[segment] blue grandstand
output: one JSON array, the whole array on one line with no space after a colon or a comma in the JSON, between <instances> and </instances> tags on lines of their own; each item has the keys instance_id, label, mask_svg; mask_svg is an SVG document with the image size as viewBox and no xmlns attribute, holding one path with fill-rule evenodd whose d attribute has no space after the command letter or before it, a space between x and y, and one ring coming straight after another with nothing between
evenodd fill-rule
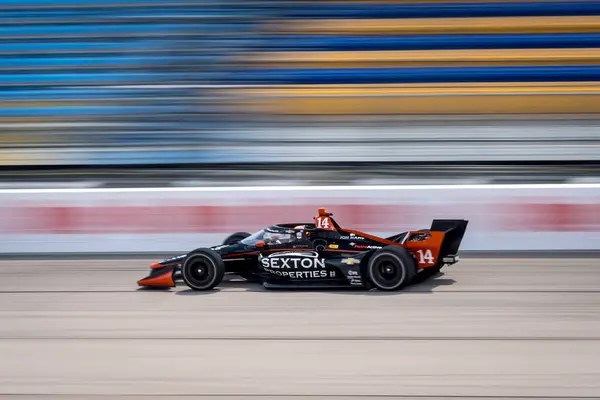
<instances>
[{"instance_id":1,"label":"blue grandstand","mask_svg":"<svg viewBox=\"0 0 600 400\"><path fill-rule=\"evenodd\" d=\"M600 1L400 1L346 1L68 0L6 0L0 3L0 124L4 126L0 146L13 164L140 164L186 162L233 162L246 159L240 152L215 150L214 146L232 134L229 128L250 118L284 115L307 116L426 114L563 113L598 113L600 104ZM15 149L33 149L46 148L20 160L8 154ZM52 149L71 149L70 158L50 154ZM422 85L431 85L424 95Z\"/></svg>"}]
</instances>

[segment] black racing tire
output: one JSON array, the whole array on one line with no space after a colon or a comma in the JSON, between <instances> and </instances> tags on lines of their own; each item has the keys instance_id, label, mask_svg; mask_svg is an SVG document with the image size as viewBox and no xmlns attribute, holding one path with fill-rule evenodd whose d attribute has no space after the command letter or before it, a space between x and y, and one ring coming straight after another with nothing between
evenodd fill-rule
<instances>
[{"instance_id":1,"label":"black racing tire","mask_svg":"<svg viewBox=\"0 0 600 400\"><path fill-rule=\"evenodd\" d=\"M384 291L393 291L401 289L412 281L417 272L417 266L414 259L407 250L401 247L391 245L378 250L369 258L366 267L366 275L375 288Z\"/></svg>"},{"instance_id":2,"label":"black racing tire","mask_svg":"<svg viewBox=\"0 0 600 400\"><path fill-rule=\"evenodd\" d=\"M193 251L188 255L181 268L181 275L183 280L187 286L196 291L204 291L211 290L220 284L223 279L225 272L225 268L224 263L220 255L211 249L201 248Z\"/></svg>"},{"instance_id":3,"label":"black racing tire","mask_svg":"<svg viewBox=\"0 0 600 400\"><path fill-rule=\"evenodd\" d=\"M222 244L225 245L234 244L250 236L252 234L245 232L236 232L225 239Z\"/></svg>"}]
</instances>

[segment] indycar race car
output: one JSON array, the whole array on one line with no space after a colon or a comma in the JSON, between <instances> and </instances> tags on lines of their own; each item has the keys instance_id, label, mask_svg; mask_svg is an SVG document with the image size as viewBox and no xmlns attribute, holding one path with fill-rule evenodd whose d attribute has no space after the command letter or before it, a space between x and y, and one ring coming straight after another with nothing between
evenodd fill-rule
<instances>
[{"instance_id":1,"label":"indycar race car","mask_svg":"<svg viewBox=\"0 0 600 400\"><path fill-rule=\"evenodd\" d=\"M173 287L181 280L191 289L199 291L211 290L220 284L226 274L237 275L251 282L260 283L267 288L335 288L350 287L391 291L403 288L421 274L435 275L443 266L455 264L459 259L457 253L469 221L459 219L433 220L431 228L399 233L391 237L383 238L350 229L341 228L330 213L321 207L313 223L287 223L270 226L253 234L242 232L232 234L220 245L207 248L198 248L188 253L154 263L148 276L138 281L138 285L145 287Z\"/></svg>"}]
</instances>

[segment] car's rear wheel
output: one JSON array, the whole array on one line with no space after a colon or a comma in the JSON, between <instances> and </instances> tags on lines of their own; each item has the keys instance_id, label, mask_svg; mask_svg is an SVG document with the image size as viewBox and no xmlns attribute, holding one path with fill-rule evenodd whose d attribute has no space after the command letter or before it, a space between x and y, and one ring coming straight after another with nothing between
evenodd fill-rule
<instances>
[{"instance_id":1,"label":"car's rear wheel","mask_svg":"<svg viewBox=\"0 0 600 400\"><path fill-rule=\"evenodd\" d=\"M225 245L234 244L250 236L252 234L245 232L236 232L225 239L222 244Z\"/></svg>"},{"instance_id":2,"label":"car's rear wheel","mask_svg":"<svg viewBox=\"0 0 600 400\"><path fill-rule=\"evenodd\" d=\"M378 250L369 258L366 268L366 274L373 286L380 290L387 291L399 290L412 281L416 273L416 263L407 250L398 246L388 246Z\"/></svg>"},{"instance_id":3,"label":"car's rear wheel","mask_svg":"<svg viewBox=\"0 0 600 400\"><path fill-rule=\"evenodd\" d=\"M224 263L219 254L212 250L208 249L197 249L190 253L186 259L181 269L182 278L189 288L199 291L210 290L220 284L224 276L225 272Z\"/></svg>"}]
</instances>

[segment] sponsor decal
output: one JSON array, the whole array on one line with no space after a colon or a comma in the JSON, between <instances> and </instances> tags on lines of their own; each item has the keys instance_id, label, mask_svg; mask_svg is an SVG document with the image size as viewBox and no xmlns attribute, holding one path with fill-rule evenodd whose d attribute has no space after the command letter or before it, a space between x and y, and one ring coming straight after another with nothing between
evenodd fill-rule
<instances>
[{"instance_id":1,"label":"sponsor decal","mask_svg":"<svg viewBox=\"0 0 600 400\"><path fill-rule=\"evenodd\" d=\"M284 271L278 270L264 269L268 272L274 275L282 277L287 277L293 279L299 279L322 278L326 278L328 277L335 278L335 271L318 270L296 271Z\"/></svg>"},{"instance_id":2,"label":"sponsor decal","mask_svg":"<svg viewBox=\"0 0 600 400\"><path fill-rule=\"evenodd\" d=\"M360 236L355 235L355 234L352 233L348 236L340 236L340 239L345 240L365 240L365 238Z\"/></svg>"},{"instance_id":3,"label":"sponsor decal","mask_svg":"<svg viewBox=\"0 0 600 400\"><path fill-rule=\"evenodd\" d=\"M350 245L357 249L380 249L383 247L381 246L365 245L361 245L354 243L350 243Z\"/></svg>"},{"instance_id":4,"label":"sponsor decal","mask_svg":"<svg viewBox=\"0 0 600 400\"><path fill-rule=\"evenodd\" d=\"M333 249L338 249L339 247L339 245L337 244L330 244L328 247L328 248Z\"/></svg>"},{"instance_id":5,"label":"sponsor decal","mask_svg":"<svg viewBox=\"0 0 600 400\"><path fill-rule=\"evenodd\" d=\"M261 260L263 268L276 269L289 269L287 270L296 269L314 269L325 268L325 261L326 260L312 257L274 257L272 258L268 257Z\"/></svg>"},{"instance_id":6,"label":"sponsor decal","mask_svg":"<svg viewBox=\"0 0 600 400\"><path fill-rule=\"evenodd\" d=\"M346 258L342 260L341 263L349 265L359 264L360 262L361 261L355 258Z\"/></svg>"},{"instance_id":7,"label":"sponsor decal","mask_svg":"<svg viewBox=\"0 0 600 400\"><path fill-rule=\"evenodd\" d=\"M357 276L360 274L356 271L350 270L349 272L348 270L348 275L351 276Z\"/></svg>"},{"instance_id":8,"label":"sponsor decal","mask_svg":"<svg viewBox=\"0 0 600 400\"><path fill-rule=\"evenodd\" d=\"M299 253L289 252L275 254L269 257L260 258L260 262L263 269L267 272L274 275L294 279L328 278L329 277L334 278L336 275L335 271L328 271L326 268L326 263L325 259L319 257L318 253L314 252Z\"/></svg>"}]
</instances>

